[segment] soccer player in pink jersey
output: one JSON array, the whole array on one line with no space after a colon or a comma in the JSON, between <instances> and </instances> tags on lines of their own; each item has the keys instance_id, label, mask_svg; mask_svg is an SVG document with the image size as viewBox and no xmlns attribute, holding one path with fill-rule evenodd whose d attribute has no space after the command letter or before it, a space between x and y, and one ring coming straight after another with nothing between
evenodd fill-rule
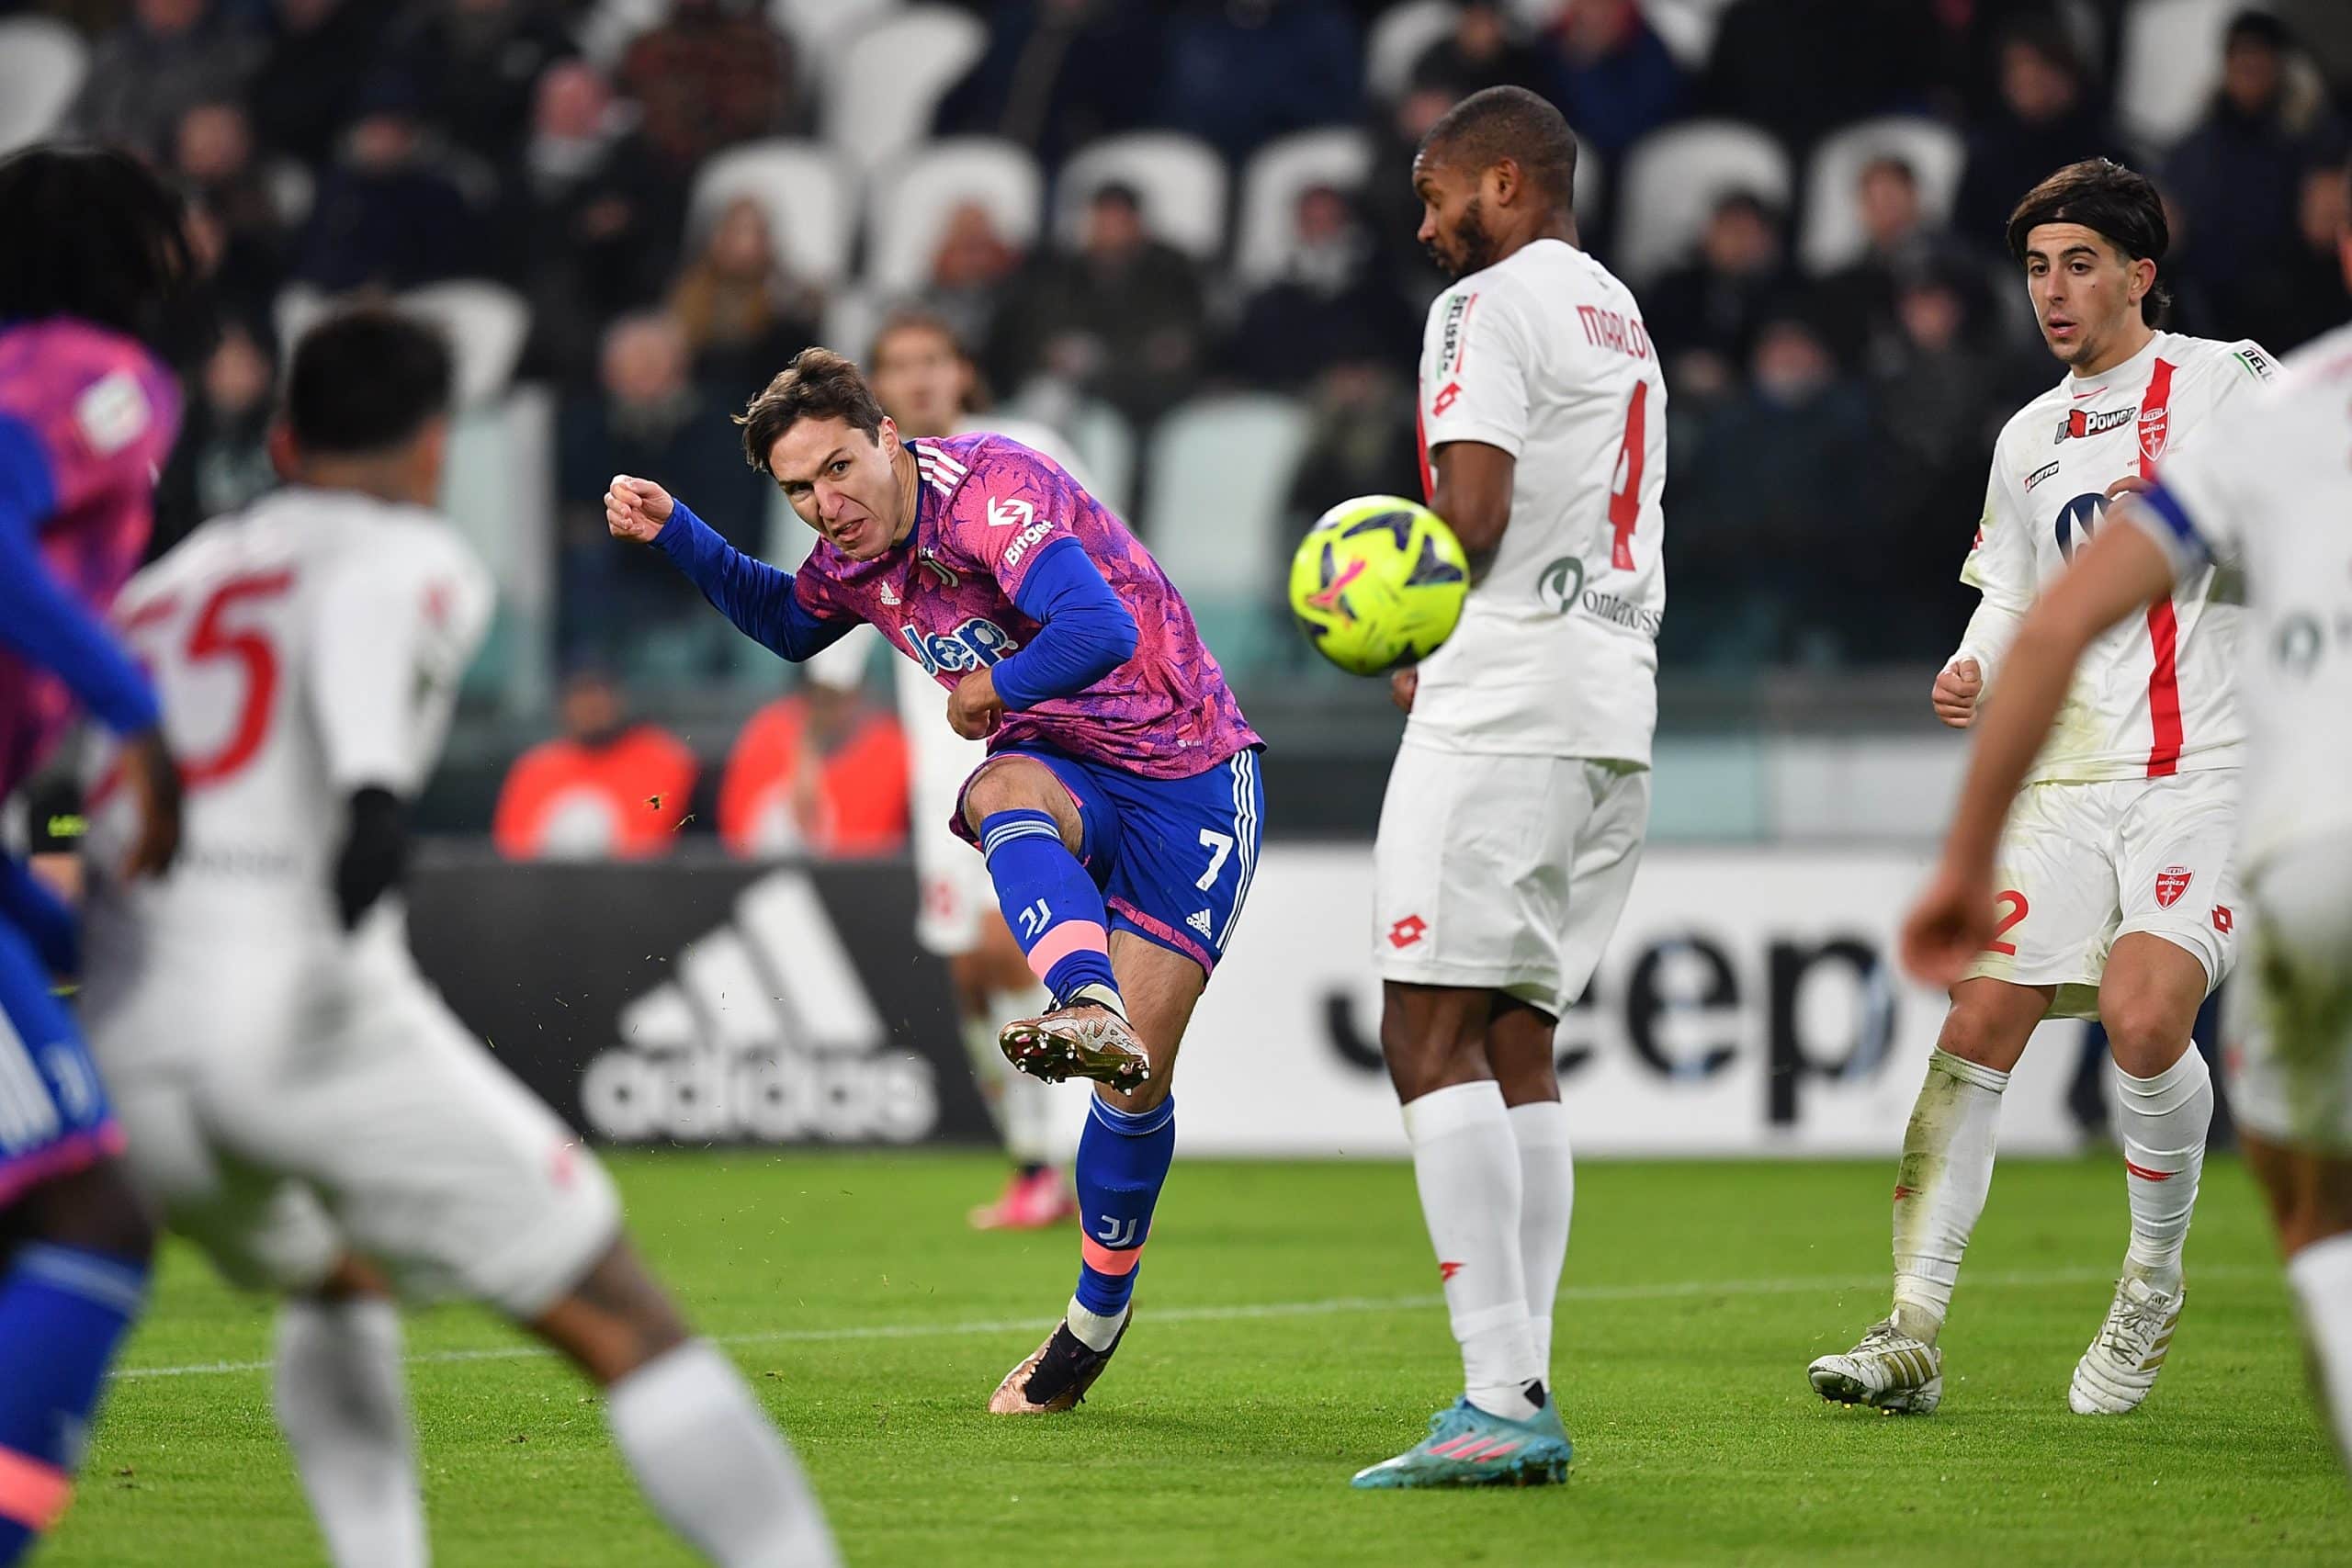
<instances>
[{"instance_id":1,"label":"soccer player in pink jersey","mask_svg":"<svg viewBox=\"0 0 2352 1568\"><path fill-rule=\"evenodd\" d=\"M999 1043L1014 1066L1041 1078L1090 1077L1098 1086L1074 1165L1082 1228L1080 1277L1064 1323L1001 1382L989 1405L997 1414L1068 1411L1099 1378L1125 1330L1136 1268L1175 1143L1170 1074L1191 1011L1230 937L1255 867L1264 804L1255 759L1261 748L1175 588L1125 525L1046 456L1000 434L903 439L850 360L815 347L801 353L741 415L747 456L821 536L802 570L789 574L737 552L653 480L616 476L605 498L611 533L660 548L745 633L790 660L805 660L866 621L947 692L947 718L960 735L989 739L989 757L966 783L953 828L984 853L1001 910L1055 1006L1004 1026Z\"/></svg>"},{"instance_id":2,"label":"soccer player in pink jersey","mask_svg":"<svg viewBox=\"0 0 2352 1568\"><path fill-rule=\"evenodd\" d=\"M101 619L142 553L151 526L153 474L173 446L181 412L175 380L148 346L167 329L190 267L178 202L127 154L35 148L0 163L0 797L18 788L55 746L78 707L128 738L120 784L137 803L140 826L128 870L158 874L171 863L179 834L178 776L161 740L154 693ZM17 1563L65 1512L85 1434L116 1348L142 1306L153 1242L151 1226L119 1164L122 1137L84 1040L51 992L51 976L78 967L74 917L13 859L0 855L0 1564Z\"/></svg>"}]
</instances>

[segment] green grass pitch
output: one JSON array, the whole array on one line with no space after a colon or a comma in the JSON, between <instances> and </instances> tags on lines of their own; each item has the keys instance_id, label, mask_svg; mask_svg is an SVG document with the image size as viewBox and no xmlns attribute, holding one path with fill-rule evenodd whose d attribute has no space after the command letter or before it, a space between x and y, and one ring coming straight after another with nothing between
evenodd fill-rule
<instances>
[{"instance_id":1,"label":"green grass pitch","mask_svg":"<svg viewBox=\"0 0 2352 1568\"><path fill-rule=\"evenodd\" d=\"M1583 1168L1555 1364L1577 1465L1565 1488L1453 1494L1353 1494L1351 1472L1409 1443L1460 1378L1407 1168L1180 1162L1159 1216L1130 1340L1087 1406L1057 1420L991 1419L983 1401L1068 1296L1075 1238L971 1235L962 1214L994 1187L994 1164L978 1156L682 1156L616 1160L637 1233L702 1330L721 1337L803 1451L853 1564L1276 1564L1706 1562L2296 1563L2352 1562L2352 1505L2305 1393L2301 1348L2256 1191L2240 1165L2215 1160L2189 1247L2189 1302L2171 1361L2149 1405L2130 1418L2075 1418L2064 1400L2070 1368L2101 1316L2125 1235L2122 1177L2113 1159L2003 1165L1947 1331L1947 1399L1935 1417L1905 1420L1822 1405L1802 1376L1810 1357L1846 1345L1883 1308L1890 1164L1591 1164ZM316 1563L322 1555L268 1414L266 1309L229 1293L175 1249L112 1397L77 1506L42 1562L53 1568L121 1564ZM470 1308L413 1317L409 1342L436 1562L448 1565L688 1563L644 1509L612 1455L597 1405L570 1371Z\"/></svg>"}]
</instances>

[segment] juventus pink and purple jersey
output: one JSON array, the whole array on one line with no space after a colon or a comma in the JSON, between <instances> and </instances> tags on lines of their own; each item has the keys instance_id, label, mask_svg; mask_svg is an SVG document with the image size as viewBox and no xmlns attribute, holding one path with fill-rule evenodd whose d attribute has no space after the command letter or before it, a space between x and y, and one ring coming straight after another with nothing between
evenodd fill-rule
<instances>
[{"instance_id":1,"label":"juventus pink and purple jersey","mask_svg":"<svg viewBox=\"0 0 2352 1568\"><path fill-rule=\"evenodd\" d=\"M0 326L0 508L19 525L4 543L22 546L30 558L0 561L0 570L24 572L39 562L73 604L101 618L138 564L152 529L153 482L176 437L182 407L171 373L136 341L83 321L51 318ZM71 636L34 650L28 624L0 646L0 795L9 792L35 769L68 726L77 689L102 709L97 716L114 725L152 721L153 696L117 651Z\"/></svg>"},{"instance_id":2,"label":"juventus pink and purple jersey","mask_svg":"<svg viewBox=\"0 0 2352 1568\"><path fill-rule=\"evenodd\" d=\"M1038 554L1062 537L1074 538L1134 618L1137 634L1133 656L1086 689L1010 714L989 742L991 750L1035 745L1148 778L1189 778L1261 741L1245 718L1182 597L1153 558L1121 521L1044 455L1000 434L977 434L908 442L920 471L917 522L906 546L872 561L855 562L821 539L793 580L793 597L816 617L868 621L948 690L971 670L994 664L1025 644L1040 627L1013 603Z\"/></svg>"}]
</instances>

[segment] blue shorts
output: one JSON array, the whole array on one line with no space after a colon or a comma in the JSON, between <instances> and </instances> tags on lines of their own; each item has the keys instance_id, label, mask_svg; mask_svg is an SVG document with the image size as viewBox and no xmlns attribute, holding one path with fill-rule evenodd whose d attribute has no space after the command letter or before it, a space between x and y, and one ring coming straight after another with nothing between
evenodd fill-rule
<instances>
[{"instance_id":1,"label":"blue shorts","mask_svg":"<svg viewBox=\"0 0 2352 1568\"><path fill-rule=\"evenodd\" d=\"M66 1008L52 995L50 969L18 910L0 909L0 1211L6 1211L32 1186L85 1168L121 1150L122 1140L91 1055ZM0 878L14 884L0 893L21 894L21 868L0 864Z\"/></svg>"},{"instance_id":2,"label":"blue shorts","mask_svg":"<svg viewBox=\"0 0 2352 1568\"><path fill-rule=\"evenodd\" d=\"M1032 757L1053 773L1077 806L1081 824L1080 859L1103 894L1112 931L1125 930L1191 959L1210 973L1227 945L1256 869L1265 803L1254 746L1183 779L1148 778L1037 747L1019 746L991 754L990 763L1008 756ZM965 818L960 793L954 829L969 842L976 838Z\"/></svg>"}]
</instances>

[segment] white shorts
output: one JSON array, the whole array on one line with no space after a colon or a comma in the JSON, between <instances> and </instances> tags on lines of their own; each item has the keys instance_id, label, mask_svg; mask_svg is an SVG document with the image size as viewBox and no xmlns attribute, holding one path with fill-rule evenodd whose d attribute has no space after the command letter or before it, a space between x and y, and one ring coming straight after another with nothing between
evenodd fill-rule
<instances>
[{"instance_id":1,"label":"white shorts","mask_svg":"<svg viewBox=\"0 0 2352 1568\"><path fill-rule=\"evenodd\" d=\"M1969 976L2058 988L2046 1017L2097 1018L2098 990L2108 956L2120 936L2140 931L2161 936L2197 956L2206 971L2208 994L2225 978L2234 960L2234 927L2242 901L2235 877L2239 774L2222 768L2154 779L2030 784L2016 800L1996 859L1996 929L1993 945L1970 967Z\"/></svg>"},{"instance_id":2,"label":"white shorts","mask_svg":"<svg viewBox=\"0 0 2352 1568\"><path fill-rule=\"evenodd\" d=\"M1400 747L1387 786L1375 849L1374 953L1377 971L1389 981L1500 990L1557 1016L1582 994L1623 910L1645 843L1652 780L1645 764L1566 758L1455 753L1408 743Z\"/></svg>"},{"instance_id":3,"label":"white shorts","mask_svg":"<svg viewBox=\"0 0 2352 1568\"><path fill-rule=\"evenodd\" d=\"M2352 833L2338 832L2280 847L2248 881L2254 974L2233 989L2226 1006L2224 1062L2233 1109L2241 1124L2266 1140L2310 1154L2352 1158Z\"/></svg>"},{"instance_id":4,"label":"white shorts","mask_svg":"<svg viewBox=\"0 0 2352 1568\"><path fill-rule=\"evenodd\" d=\"M175 1230L199 1244L228 1279L247 1288L296 1292L316 1285L346 1248L379 1261L411 1299L464 1295L528 1322L568 1293L620 1235L620 1206L607 1174L559 1118L501 1066L413 972L372 975L335 998L298 969L245 958L230 985L182 964L161 965L91 1011L91 1038L127 1137L131 1174Z\"/></svg>"}]
</instances>

